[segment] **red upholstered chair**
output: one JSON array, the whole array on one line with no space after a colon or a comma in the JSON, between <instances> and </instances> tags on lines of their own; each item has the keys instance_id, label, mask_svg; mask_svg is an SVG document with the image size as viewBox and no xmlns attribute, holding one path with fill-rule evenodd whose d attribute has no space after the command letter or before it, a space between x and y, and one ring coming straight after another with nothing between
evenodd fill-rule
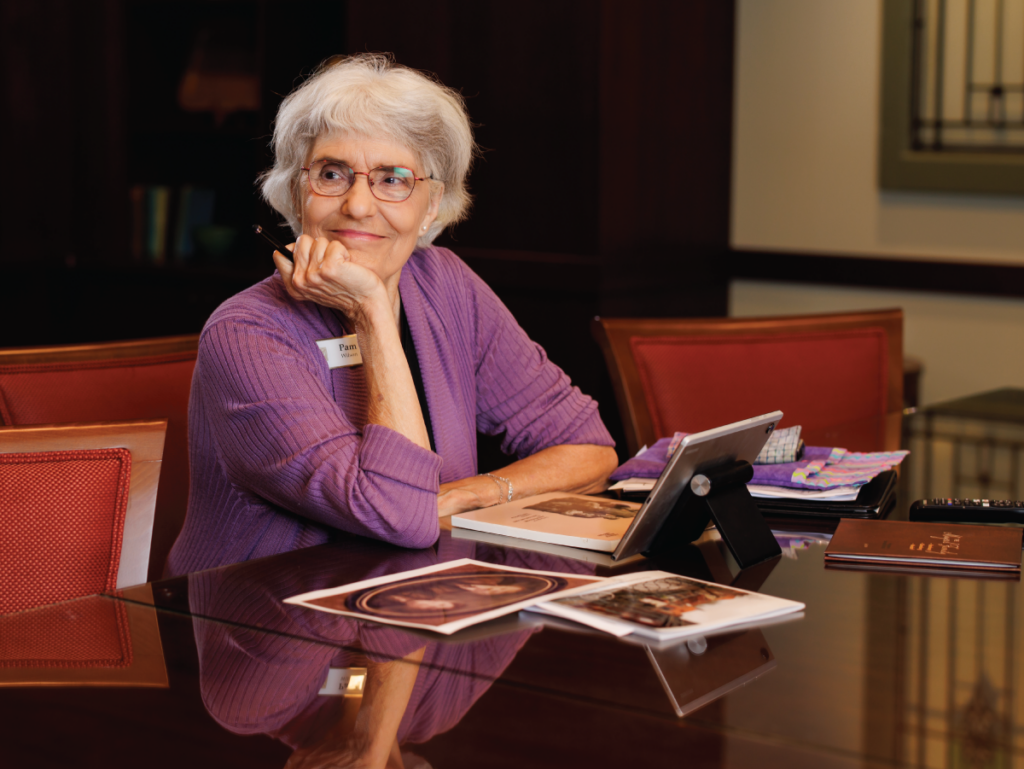
<instances>
[{"instance_id":1,"label":"red upholstered chair","mask_svg":"<svg viewBox=\"0 0 1024 769\"><path fill-rule=\"evenodd\" d=\"M153 607L151 585L143 585L133 589L133 601L118 601L105 596L93 596L0 616L0 687L61 686L168 687L168 682L156 611Z\"/></svg>"},{"instance_id":2,"label":"red upholstered chair","mask_svg":"<svg viewBox=\"0 0 1024 769\"><path fill-rule=\"evenodd\" d=\"M0 425L15 425L160 419L168 421L162 480L159 491L148 575L150 579L160 578L166 557L183 524L188 499L187 403L198 346L198 335L120 342L36 348L0 349Z\"/></svg>"},{"instance_id":3,"label":"red upholstered chair","mask_svg":"<svg viewBox=\"0 0 1024 769\"><path fill-rule=\"evenodd\" d=\"M2 615L146 582L150 541L167 421L163 420L142 420L133 422L7 427L0 428L0 613Z\"/></svg>"},{"instance_id":4,"label":"red upholstered chair","mask_svg":"<svg viewBox=\"0 0 1024 769\"><path fill-rule=\"evenodd\" d=\"M631 454L676 431L696 432L779 409L784 412L783 426L801 424L805 442L811 445L840 445L851 450L878 450L899 448L899 414L902 409L902 311L897 309L873 312L762 318L659 319L595 318L591 328L603 352L611 375Z\"/></svg>"}]
</instances>

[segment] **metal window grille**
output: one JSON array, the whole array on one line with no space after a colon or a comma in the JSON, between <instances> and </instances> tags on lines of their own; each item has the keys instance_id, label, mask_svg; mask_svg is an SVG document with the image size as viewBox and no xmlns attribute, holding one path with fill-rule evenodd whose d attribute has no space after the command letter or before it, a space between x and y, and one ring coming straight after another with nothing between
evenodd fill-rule
<instances>
[{"instance_id":1,"label":"metal window grille","mask_svg":"<svg viewBox=\"0 0 1024 769\"><path fill-rule=\"evenodd\" d=\"M911 148L920 151L943 151L1005 153L1024 153L1024 0L914 0L913 61L911 76Z\"/></svg>"},{"instance_id":2,"label":"metal window grille","mask_svg":"<svg viewBox=\"0 0 1024 769\"><path fill-rule=\"evenodd\" d=\"M1016 583L907 577L900 587L898 606L901 610L900 705L895 716L901 765L932 769L1016 769L1024 764L1024 722L1019 694L1024 673L1019 667L1017 641L1020 608Z\"/></svg>"}]
</instances>

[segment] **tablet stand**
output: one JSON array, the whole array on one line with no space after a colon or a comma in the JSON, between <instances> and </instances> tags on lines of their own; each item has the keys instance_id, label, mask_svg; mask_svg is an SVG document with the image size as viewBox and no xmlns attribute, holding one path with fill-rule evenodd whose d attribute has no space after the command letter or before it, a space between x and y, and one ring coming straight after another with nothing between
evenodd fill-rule
<instances>
[{"instance_id":1,"label":"tablet stand","mask_svg":"<svg viewBox=\"0 0 1024 769\"><path fill-rule=\"evenodd\" d=\"M766 579L782 559L781 554L733 574L724 556L720 551L720 543L716 541L704 541L697 544L684 545L670 556L662 556L647 560L650 568L661 570L754 592L758 592ZM598 571L598 576L610 576Z\"/></svg>"},{"instance_id":2,"label":"tablet stand","mask_svg":"<svg viewBox=\"0 0 1024 769\"><path fill-rule=\"evenodd\" d=\"M689 488L684 490L646 553L654 557L667 556L700 537L709 521L713 521L742 570L782 554L781 549L745 486L753 476L753 468L747 461L738 460L694 475Z\"/></svg>"}]
</instances>

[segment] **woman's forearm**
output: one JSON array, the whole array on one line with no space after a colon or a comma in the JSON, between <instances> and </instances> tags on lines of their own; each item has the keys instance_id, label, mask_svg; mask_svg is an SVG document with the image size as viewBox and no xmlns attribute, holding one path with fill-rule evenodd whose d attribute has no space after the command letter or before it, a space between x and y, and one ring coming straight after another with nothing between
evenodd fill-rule
<instances>
[{"instance_id":1,"label":"woman's forearm","mask_svg":"<svg viewBox=\"0 0 1024 769\"><path fill-rule=\"evenodd\" d=\"M588 445L565 445L550 447L511 464L496 473L512 481L514 488L514 498L521 498L552 491L562 491L580 493L591 493L603 491L607 486L608 477L617 465L617 455L612 447Z\"/></svg>"},{"instance_id":2,"label":"woman's forearm","mask_svg":"<svg viewBox=\"0 0 1024 769\"><path fill-rule=\"evenodd\" d=\"M382 302L365 305L363 311L353 319L362 357L368 398L367 422L387 427L403 435L422 448L430 449L429 439L409 365L402 348L400 333L394 310Z\"/></svg>"},{"instance_id":3,"label":"woman's forearm","mask_svg":"<svg viewBox=\"0 0 1024 769\"><path fill-rule=\"evenodd\" d=\"M617 465L617 456L613 448L589 444L579 445L563 445L550 447L493 472L511 483L514 500L551 491L560 491L580 493L593 493L605 490L608 477ZM444 516L501 503L508 501L508 484L488 476L476 476L441 485L439 500L439 515Z\"/></svg>"},{"instance_id":4,"label":"woman's forearm","mask_svg":"<svg viewBox=\"0 0 1024 769\"><path fill-rule=\"evenodd\" d=\"M410 369L402 348L398 324L399 310L398 277L394 276L390 290L379 277L366 268L353 263L342 243L321 238L314 239L304 234L292 247L293 263L275 251L274 259L289 295L300 301L309 301L341 311L355 326L365 374L368 399L367 422L388 427L429 451L430 445Z\"/></svg>"}]
</instances>

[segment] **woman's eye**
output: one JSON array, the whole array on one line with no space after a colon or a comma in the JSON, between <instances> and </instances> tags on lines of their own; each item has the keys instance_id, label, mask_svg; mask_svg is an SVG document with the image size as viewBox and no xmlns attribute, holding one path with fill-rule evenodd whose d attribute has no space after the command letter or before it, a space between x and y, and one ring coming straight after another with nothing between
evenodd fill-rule
<instances>
[{"instance_id":1,"label":"woman's eye","mask_svg":"<svg viewBox=\"0 0 1024 769\"><path fill-rule=\"evenodd\" d=\"M382 186L401 187L407 187L412 181L412 173L406 169L393 167L378 169L378 180L374 181Z\"/></svg>"},{"instance_id":2,"label":"woman's eye","mask_svg":"<svg viewBox=\"0 0 1024 769\"><path fill-rule=\"evenodd\" d=\"M336 162L322 162L317 175L320 181L334 184L341 183L351 178L351 170L343 164Z\"/></svg>"}]
</instances>

